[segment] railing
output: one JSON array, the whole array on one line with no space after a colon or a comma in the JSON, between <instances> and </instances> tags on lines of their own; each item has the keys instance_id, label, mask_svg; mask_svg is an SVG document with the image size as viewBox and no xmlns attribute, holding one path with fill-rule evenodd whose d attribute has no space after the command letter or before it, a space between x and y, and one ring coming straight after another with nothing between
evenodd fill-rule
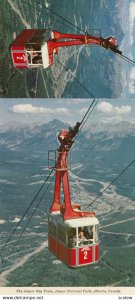
<instances>
[{"instance_id":1,"label":"railing","mask_svg":"<svg viewBox=\"0 0 135 300\"><path fill-rule=\"evenodd\" d=\"M37 62L37 63L32 61L36 56L38 60L38 55L33 55L34 53L39 54L41 55L41 51L32 50L28 50L26 51L27 55L28 65L32 66L36 66L34 65L38 66L42 66L43 65L42 60L42 56L40 57L41 61L41 63Z\"/></svg>"}]
</instances>

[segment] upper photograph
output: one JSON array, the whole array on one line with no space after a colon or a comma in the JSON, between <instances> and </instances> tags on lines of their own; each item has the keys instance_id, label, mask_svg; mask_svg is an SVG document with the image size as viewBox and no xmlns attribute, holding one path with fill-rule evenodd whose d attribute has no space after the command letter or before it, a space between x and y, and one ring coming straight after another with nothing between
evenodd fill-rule
<instances>
[{"instance_id":1,"label":"upper photograph","mask_svg":"<svg viewBox=\"0 0 135 300\"><path fill-rule=\"evenodd\" d=\"M0 4L0 98L91 98L116 98L126 96L130 98L134 97L135 85L135 0L86 0L38 0L34 1L30 0L3 0Z\"/></svg>"}]
</instances>

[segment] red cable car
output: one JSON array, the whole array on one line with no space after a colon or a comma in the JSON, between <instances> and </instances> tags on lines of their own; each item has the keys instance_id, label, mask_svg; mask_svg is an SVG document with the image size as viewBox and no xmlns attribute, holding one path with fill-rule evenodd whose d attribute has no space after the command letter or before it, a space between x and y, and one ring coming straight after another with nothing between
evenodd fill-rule
<instances>
[{"instance_id":1,"label":"red cable car","mask_svg":"<svg viewBox=\"0 0 135 300\"><path fill-rule=\"evenodd\" d=\"M81 123L77 123L73 129L66 130L62 130L58 136L59 141L61 145L58 150L58 157L56 161L55 167L56 171L55 183L54 198L53 203L50 209L49 218L48 216L49 231L48 235L49 251L52 253L69 267L76 267L85 266L97 262L98 260L99 247L98 242L98 234L99 222L95 215L95 212L85 212L80 210L80 205L76 204L71 204L70 192L68 174L68 153L71 147L74 142L74 138L77 133ZM61 203L60 194L61 189L61 185L63 186L64 202L65 203Z\"/></svg>"},{"instance_id":2,"label":"red cable car","mask_svg":"<svg viewBox=\"0 0 135 300\"><path fill-rule=\"evenodd\" d=\"M53 58L55 53L57 54L60 47L64 47L80 45L84 44L87 45L98 45L117 53L122 54L122 53L118 48L117 42L116 38L112 37L105 38L101 37L97 37L90 35L86 34L82 35L60 33L54 30L49 30L43 29L39 30L35 29L24 29L19 35L11 45L11 52L13 63L16 68L47 68L53 64Z\"/></svg>"}]
</instances>

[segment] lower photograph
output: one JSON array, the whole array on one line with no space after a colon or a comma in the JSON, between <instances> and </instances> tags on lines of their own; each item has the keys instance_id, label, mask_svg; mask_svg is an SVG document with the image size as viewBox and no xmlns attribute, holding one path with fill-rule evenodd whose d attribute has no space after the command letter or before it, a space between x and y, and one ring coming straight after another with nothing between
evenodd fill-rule
<instances>
[{"instance_id":1,"label":"lower photograph","mask_svg":"<svg viewBox=\"0 0 135 300\"><path fill-rule=\"evenodd\" d=\"M135 283L135 261L134 257L135 249L135 155L135 103L133 99L68 99L67 101L50 99L0 99L0 233L0 287L109 287L133 287Z\"/></svg>"}]
</instances>

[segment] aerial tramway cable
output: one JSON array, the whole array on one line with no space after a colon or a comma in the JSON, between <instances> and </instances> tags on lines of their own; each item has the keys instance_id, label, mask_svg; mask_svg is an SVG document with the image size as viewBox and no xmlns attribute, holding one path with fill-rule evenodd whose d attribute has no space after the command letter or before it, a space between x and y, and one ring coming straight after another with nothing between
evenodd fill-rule
<instances>
[{"instance_id":1,"label":"aerial tramway cable","mask_svg":"<svg viewBox=\"0 0 135 300\"><path fill-rule=\"evenodd\" d=\"M87 111L80 124L83 126L80 129L83 127L90 115L93 110L94 109L98 101L98 100L94 99L91 105L90 104L90 108ZM135 159L131 164L122 171L112 182L112 184L111 182L97 198L96 196L96 199L90 203L86 209L92 204L93 204L93 202L97 200L105 190L111 186L123 173L135 162ZM22 220L31 206L32 205L30 205L27 210L25 214L23 216L19 222L17 226L14 230L11 236L9 237L11 238L14 233L16 229L19 225ZM134 61L129 59L126 56L122 55L118 55L121 56L126 60L129 62L134 63L135 63ZM37 196L43 187L45 183L49 178L52 172L53 171L51 171L48 178L44 183L43 186L42 186L37 194L34 199L35 200ZM10 239L9 238L6 243L2 249L0 250L3 251ZM93 107L92 109L92 105L94 105ZM87 91L91 94L88 90ZM71 75L73 75L72 72ZM34 215L33 213L32 217ZM78 82L80 83L79 80ZM96 100L97 102L95 102ZM33 201L32 202L33 204Z\"/></svg>"},{"instance_id":2,"label":"aerial tramway cable","mask_svg":"<svg viewBox=\"0 0 135 300\"><path fill-rule=\"evenodd\" d=\"M59 15L59 17L63 19L68 22L69 24L66 24L61 21L57 19L55 18L57 17L54 17L48 13L44 13L44 15L45 15L56 22L57 23L61 24L66 27L70 29L71 29L73 28L69 25L76 26L72 23L70 24L70 21L69 21L65 19L64 19L65 18ZM51 10L44 5L44 7L43 8L49 11L48 12L50 12L50 11ZM30 3L27 3L28 6L32 7L34 6ZM54 13L56 16L56 14L53 10L52 13ZM79 30L83 31L80 29L78 27L79 32L81 31ZM41 5L41 2L40 4L38 0L37 2ZM43 6L43 3L42 4ZM57 15L58 17L58 14Z\"/></svg>"},{"instance_id":3,"label":"aerial tramway cable","mask_svg":"<svg viewBox=\"0 0 135 300\"><path fill-rule=\"evenodd\" d=\"M69 25L66 25L70 28L69 26L70 24L72 26L76 29L80 31L78 32L82 32L87 35L88 33L88 32L75 25L75 24L68 20L64 17L57 13L53 10L47 7L44 4L37 0L37 4L38 3L41 5L43 5L43 8L55 15L57 17L58 17L64 21L69 24ZM130 63L131 64L135 65L135 61L125 56L125 55L114 52L117 55L122 58L126 61ZM61 22L63 26L64 25L65 26L66 24ZM53 17L49 15L50 19L51 18ZM55 19L55 20L59 22L59 20Z\"/></svg>"},{"instance_id":4,"label":"aerial tramway cable","mask_svg":"<svg viewBox=\"0 0 135 300\"><path fill-rule=\"evenodd\" d=\"M44 7L43 8L53 14L59 18L63 19L61 20L64 22L61 22L64 26L65 24L66 23L62 23L65 22L69 24L65 26L69 26L68 27L72 25L73 27L81 32L85 33L87 35L88 33L80 28L80 27L77 26L70 21L65 18L59 14L55 12L51 9L47 7L42 3L39 1L36 2ZM118 54L117 51L112 50L114 49L111 49L113 52L128 62L128 63L135 64L135 61L127 57L122 54ZM66 70L67 71L73 76L74 76L68 69L67 67L64 67ZM36 80L36 85L37 85L38 73L37 71ZM85 86L85 90L89 93L90 96L91 92L90 94L88 90ZM36 88L35 96L37 96L37 86ZM82 85L78 79L77 78L77 82L81 85ZM43 75L43 72L42 74L43 82L45 83ZM28 3L28 5L32 6L32 4ZM49 15L50 18L53 17ZM56 21L60 21L58 20L56 19ZM60 60L59 63L61 64ZM12 75L11 78L9 79L12 79ZM107 48L108 50L108 47Z\"/></svg>"},{"instance_id":5,"label":"aerial tramway cable","mask_svg":"<svg viewBox=\"0 0 135 300\"><path fill-rule=\"evenodd\" d=\"M85 91L89 94L90 97L95 98L91 92L86 88L88 87L85 87L75 75L64 65L63 66L63 62L62 64L61 61L57 58L55 56L55 60L68 72L69 72L69 73L76 81L77 83L78 81L79 85L83 87Z\"/></svg>"},{"instance_id":6,"label":"aerial tramway cable","mask_svg":"<svg viewBox=\"0 0 135 300\"><path fill-rule=\"evenodd\" d=\"M27 209L18 223L14 229L12 233L7 240L0 251L0 255L2 253L8 243L23 219L30 208L36 199L43 187L50 177L54 169L54 167L50 172L46 179L35 196L34 198L29 205ZM80 131L88 119L88 118L94 109L97 104L99 99L94 99L90 105L80 123L80 125L81 127L76 134L77 135ZM103 193L101 193L88 205L87 206L86 209L90 206L106 191L121 175L134 163L135 163L135 160L133 160L116 178L101 192ZM36 209L37 209L40 203L43 198L42 196L36 207ZM29 221L27 222L29 223L36 210L34 210L34 212L31 217ZM45 195L45 193L48 188L47 186L47 188L43 195ZM80 205L82 206L86 206L87 205ZM22 233L23 235L25 228Z\"/></svg>"},{"instance_id":7,"label":"aerial tramway cable","mask_svg":"<svg viewBox=\"0 0 135 300\"><path fill-rule=\"evenodd\" d=\"M47 186L44 192L36 205L31 215L23 229L20 235L16 241L14 246L7 258L5 262L2 267L2 272L4 268L7 264L8 259L9 259L14 252L15 249L19 241L23 235L23 234L25 230L29 224L32 218L36 212L38 207L39 207L40 204L49 188L53 180L55 173L52 177L50 182Z\"/></svg>"},{"instance_id":8,"label":"aerial tramway cable","mask_svg":"<svg viewBox=\"0 0 135 300\"><path fill-rule=\"evenodd\" d=\"M21 222L24 217L31 206L35 200L37 196L40 192L52 173L54 169L55 168L53 168L43 184L36 195L32 201L24 214L19 222L10 236L2 248L0 252L0 253L3 252L3 251L11 238ZM134 163L135 163L135 160L133 160L116 178L101 192L103 193L101 193L88 205L87 206L86 209L90 206L106 191L121 175ZM80 121L80 126L82 126L83 127L91 113L95 107L97 103L97 99L94 99L92 103L90 105L83 118L82 119L81 123ZM31 216L22 232L20 237L19 238L16 242L16 245L20 239L21 238L24 231L26 227L29 223L31 219L35 213L49 186L48 185L44 193L40 199L34 210L34 211ZM15 249L13 249L9 256L10 257L14 250ZM82 205L82 206L86 206L87 205Z\"/></svg>"},{"instance_id":9,"label":"aerial tramway cable","mask_svg":"<svg viewBox=\"0 0 135 300\"><path fill-rule=\"evenodd\" d=\"M42 189L49 178L53 170L52 169L50 173L43 184L28 207L24 214L14 229L12 233L9 237L4 245L0 251L0 255L1 254L10 240L12 236L13 236L16 230L25 216L28 211L35 200ZM90 96L94 97L90 91L76 78L77 77L73 75L72 72L70 72L58 59L58 61L66 70L67 71L71 74L78 83L88 92ZM80 125L84 126L83 121L84 123L85 118L88 114L89 112L90 114L90 110L93 104L95 103L96 99L94 99L87 111L80 124Z\"/></svg>"},{"instance_id":10,"label":"aerial tramway cable","mask_svg":"<svg viewBox=\"0 0 135 300\"><path fill-rule=\"evenodd\" d=\"M54 169L54 167L50 172L46 179L38 191L34 198L29 205L25 212L16 226L13 231L10 235L6 242L5 243L2 247L0 251L0 255L3 252L6 246L9 242L12 237L16 231L18 227L31 207L34 202L39 194L43 188L46 182L47 182L51 175ZM81 120L80 125L83 125L84 122L86 117L87 117L90 112L90 110L94 104L96 100L95 98L90 105L87 111L82 119L82 122ZM32 217L34 215L33 213Z\"/></svg>"},{"instance_id":11,"label":"aerial tramway cable","mask_svg":"<svg viewBox=\"0 0 135 300\"><path fill-rule=\"evenodd\" d=\"M125 56L126 55L116 53L116 55L122 58L124 58L122 59L128 62L133 65L135 65L135 61Z\"/></svg>"},{"instance_id":12,"label":"aerial tramway cable","mask_svg":"<svg viewBox=\"0 0 135 300\"><path fill-rule=\"evenodd\" d=\"M75 24L68 20L64 17L59 14L51 9L47 7L46 6L46 5L37 0L36 1L36 2L43 6L44 9L50 12L64 21L75 28L75 29L79 30L79 31L84 33L86 34L88 33L79 27L75 25ZM63 25L65 25L64 22Z\"/></svg>"},{"instance_id":13,"label":"aerial tramway cable","mask_svg":"<svg viewBox=\"0 0 135 300\"><path fill-rule=\"evenodd\" d=\"M36 199L40 192L43 188L46 182L47 182L51 175L54 169L55 168L53 168L48 176L41 187L40 188L38 192L30 204L20 220L16 226L6 242L3 246L0 252L0 255L3 252L6 246L7 245L14 234L21 222L24 218L26 214ZM25 230L35 213L47 191L50 185L51 184L49 184L45 190L43 194L37 204L34 210L26 224L21 233L19 237L16 241L16 242L7 259L4 263L2 267L2 272L6 265L8 260L14 252L14 250L16 247L23 234ZM82 119L82 122L81 120L80 125L83 125L86 117L87 117L90 112L90 110L95 102L96 100L95 98L90 105L87 111ZM51 181L50 183L53 181L51 179ZM1 258L2 259L3 259L2 255ZM53 179L54 175L52 178Z\"/></svg>"},{"instance_id":14,"label":"aerial tramway cable","mask_svg":"<svg viewBox=\"0 0 135 300\"><path fill-rule=\"evenodd\" d=\"M121 173L104 189L89 205L88 206L87 204L83 205L80 206L85 206L87 205L87 206L85 209L85 210L89 208L98 198L102 196L105 191L118 179L122 174L126 172L129 167L135 163L135 158Z\"/></svg>"},{"instance_id":15,"label":"aerial tramway cable","mask_svg":"<svg viewBox=\"0 0 135 300\"><path fill-rule=\"evenodd\" d=\"M2 247L0 251L0 254L3 252L6 246L10 240L12 236L13 236L17 229L20 224L24 218L34 202L41 191L46 183L50 177L54 169L52 169L44 182L38 191L33 199L30 203L28 207L18 223L17 224L13 231L10 235L5 243Z\"/></svg>"},{"instance_id":16,"label":"aerial tramway cable","mask_svg":"<svg viewBox=\"0 0 135 300\"><path fill-rule=\"evenodd\" d=\"M90 106L86 113L85 118L84 117L81 123L81 126L79 132L81 131L88 119L96 106L98 104L99 100L100 99L94 99L92 103L94 105L90 105Z\"/></svg>"}]
</instances>

